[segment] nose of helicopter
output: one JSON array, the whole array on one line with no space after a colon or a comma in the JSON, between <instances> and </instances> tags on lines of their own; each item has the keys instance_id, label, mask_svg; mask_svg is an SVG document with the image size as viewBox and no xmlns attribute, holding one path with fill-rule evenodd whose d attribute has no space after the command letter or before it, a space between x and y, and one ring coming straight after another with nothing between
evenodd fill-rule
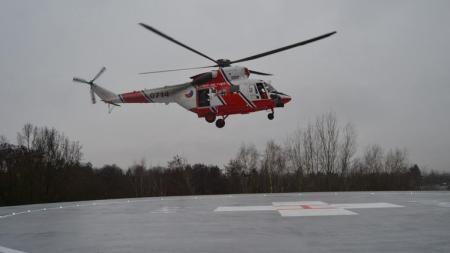
<instances>
[{"instance_id":1,"label":"nose of helicopter","mask_svg":"<svg viewBox=\"0 0 450 253\"><path fill-rule=\"evenodd\" d=\"M287 104L290 100L291 102L291 96L284 94L285 95L281 95L281 99L283 104Z\"/></svg>"},{"instance_id":2,"label":"nose of helicopter","mask_svg":"<svg viewBox=\"0 0 450 253\"><path fill-rule=\"evenodd\" d=\"M291 99L292 98L288 95L280 92L276 92L271 94L270 97L273 101L275 106L278 107L284 107L284 105L288 103Z\"/></svg>"}]
</instances>

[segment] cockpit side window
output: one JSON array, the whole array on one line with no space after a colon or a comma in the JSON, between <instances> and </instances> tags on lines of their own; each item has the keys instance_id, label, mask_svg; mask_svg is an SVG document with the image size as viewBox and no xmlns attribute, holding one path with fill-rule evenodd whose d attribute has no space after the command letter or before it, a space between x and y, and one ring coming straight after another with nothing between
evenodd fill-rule
<instances>
[{"instance_id":1,"label":"cockpit side window","mask_svg":"<svg viewBox=\"0 0 450 253\"><path fill-rule=\"evenodd\" d=\"M266 88L268 92L276 92L275 88L270 84L266 83L264 83L264 85Z\"/></svg>"},{"instance_id":2,"label":"cockpit side window","mask_svg":"<svg viewBox=\"0 0 450 253\"><path fill-rule=\"evenodd\" d=\"M258 92L259 92L262 99L266 99L268 98L266 90L263 84L264 83L256 83L256 88L257 86Z\"/></svg>"}]
</instances>

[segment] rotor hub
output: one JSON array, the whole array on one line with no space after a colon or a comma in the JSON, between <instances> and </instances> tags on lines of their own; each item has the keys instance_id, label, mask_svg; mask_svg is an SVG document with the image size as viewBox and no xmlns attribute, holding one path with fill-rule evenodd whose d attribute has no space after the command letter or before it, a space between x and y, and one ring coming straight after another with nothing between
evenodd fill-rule
<instances>
[{"instance_id":1,"label":"rotor hub","mask_svg":"<svg viewBox=\"0 0 450 253\"><path fill-rule=\"evenodd\" d=\"M219 66L220 67L227 67L231 65L231 61L228 59L219 59L218 58L217 63Z\"/></svg>"}]
</instances>

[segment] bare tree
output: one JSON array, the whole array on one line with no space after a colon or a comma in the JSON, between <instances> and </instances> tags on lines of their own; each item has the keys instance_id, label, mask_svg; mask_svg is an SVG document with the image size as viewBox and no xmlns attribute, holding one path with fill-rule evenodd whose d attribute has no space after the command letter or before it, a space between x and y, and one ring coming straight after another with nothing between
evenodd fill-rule
<instances>
[{"instance_id":1,"label":"bare tree","mask_svg":"<svg viewBox=\"0 0 450 253\"><path fill-rule=\"evenodd\" d=\"M244 174L248 174L252 171L257 169L259 154L257 150L255 145L253 144L248 145L242 144L239 150L237 155L236 160L240 165L242 168Z\"/></svg>"},{"instance_id":2,"label":"bare tree","mask_svg":"<svg viewBox=\"0 0 450 253\"><path fill-rule=\"evenodd\" d=\"M339 130L336 117L333 113L327 113L316 119L315 132L318 144L318 156L319 160L320 168L323 172L329 175L335 172L338 148Z\"/></svg>"},{"instance_id":3,"label":"bare tree","mask_svg":"<svg viewBox=\"0 0 450 253\"><path fill-rule=\"evenodd\" d=\"M0 135L0 145L5 144L9 143L8 142L7 138L3 135Z\"/></svg>"},{"instance_id":4,"label":"bare tree","mask_svg":"<svg viewBox=\"0 0 450 253\"><path fill-rule=\"evenodd\" d=\"M71 141L62 133L53 128L52 129L45 127L36 127L29 123L27 123L17 135L17 139L19 146L24 146L29 152L31 150L45 154L47 162L53 163L54 165L73 164L79 163L82 157L81 148L82 148L78 141Z\"/></svg>"},{"instance_id":5,"label":"bare tree","mask_svg":"<svg viewBox=\"0 0 450 253\"><path fill-rule=\"evenodd\" d=\"M279 186L278 182L275 182L274 177L277 177L285 172L286 164L286 158L281 147L272 140L267 142L265 151L264 156L262 162L262 169L268 173L269 181L269 188L270 192L274 192L275 187Z\"/></svg>"},{"instance_id":6,"label":"bare tree","mask_svg":"<svg viewBox=\"0 0 450 253\"><path fill-rule=\"evenodd\" d=\"M141 162L140 163L136 163L132 166L129 169L129 175L131 182L134 191L135 197L140 197L144 196L144 181L146 169L145 160L141 160Z\"/></svg>"},{"instance_id":7,"label":"bare tree","mask_svg":"<svg viewBox=\"0 0 450 253\"><path fill-rule=\"evenodd\" d=\"M367 147L365 152L363 156L363 165L367 173L378 173L382 172L383 168L383 158L384 156L382 148L378 145L374 144Z\"/></svg>"},{"instance_id":8,"label":"bare tree","mask_svg":"<svg viewBox=\"0 0 450 253\"><path fill-rule=\"evenodd\" d=\"M179 155L175 155L172 159L172 160L168 162L168 168L171 169L184 168L187 164L187 159Z\"/></svg>"},{"instance_id":9,"label":"bare tree","mask_svg":"<svg viewBox=\"0 0 450 253\"><path fill-rule=\"evenodd\" d=\"M286 140L285 145L285 150L287 162L288 171L292 172L296 171L302 175L303 175L303 153L302 155L303 150L302 147L303 141L302 137L303 137L301 129L297 129L296 131L291 137Z\"/></svg>"},{"instance_id":10,"label":"bare tree","mask_svg":"<svg viewBox=\"0 0 450 253\"><path fill-rule=\"evenodd\" d=\"M302 154L304 168L306 173L309 174L317 173L317 150L316 145L317 147L314 137L314 128L312 124L308 124L307 128L306 129L303 134L303 156Z\"/></svg>"},{"instance_id":11,"label":"bare tree","mask_svg":"<svg viewBox=\"0 0 450 253\"><path fill-rule=\"evenodd\" d=\"M385 162L384 167L386 172L391 173L405 173L407 170L408 165L407 162L407 154L406 150L401 150L397 148L394 150L389 150L385 158Z\"/></svg>"},{"instance_id":12,"label":"bare tree","mask_svg":"<svg viewBox=\"0 0 450 253\"><path fill-rule=\"evenodd\" d=\"M32 143L32 137L34 133L34 128L32 124L30 123L26 123L23 127L21 133L20 131L17 135L17 139L18 145L26 147L29 151L30 150Z\"/></svg>"},{"instance_id":13,"label":"bare tree","mask_svg":"<svg viewBox=\"0 0 450 253\"><path fill-rule=\"evenodd\" d=\"M356 132L352 124L348 123L343 129L342 141L341 142L339 152L339 159L341 174L343 175L347 175L349 171L351 163L352 158L354 155L356 151Z\"/></svg>"}]
</instances>

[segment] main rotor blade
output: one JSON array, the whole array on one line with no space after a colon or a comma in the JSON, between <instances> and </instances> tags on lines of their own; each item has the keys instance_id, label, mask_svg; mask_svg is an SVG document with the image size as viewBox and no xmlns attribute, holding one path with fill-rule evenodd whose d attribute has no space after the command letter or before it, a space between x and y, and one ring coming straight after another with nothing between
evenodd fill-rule
<instances>
[{"instance_id":1,"label":"main rotor blade","mask_svg":"<svg viewBox=\"0 0 450 253\"><path fill-rule=\"evenodd\" d=\"M267 56L273 54L290 49L296 47L320 40L330 36L336 33L336 31L334 31L329 33L310 39L290 45L276 49L262 53L244 58L237 60L231 61L231 63L235 63L253 60L259 58Z\"/></svg>"},{"instance_id":2,"label":"main rotor blade","mask_svg":"<svg viewBox=\"0 0 450 253\"><path fill-rule=\"evenodd\" d=\"M184 44L165 34L154 28L143 23L139 23L139 25L161 36L166 39L187 49L193 52L210 60L217 64L218 64L218 62L212 58L190 47Z\"/></svg>"},{"instance_id":3,"label":"main rotor blade","mask_svg":"<svg viewBox=\"0 0 450 253\"><path fill-rule=\"evenodd\" d=\"M103 67L102 68L98 73L91 81L92 82L94 82L106 69L107 68Z\"/></svg>"},{"instance_id":4,"label":"main rotor blade","mask_svg":"<svg viewBox=\"0 0 450 253\"><path fill-rule=\"evenodd\" d=\"M217 67L217 65L213 65L211 66L198 67L186 68L175 69L165 70L160 70L156 71L144 72L138 73L141 74L145 74L162 73L167 72L182 71L186 70L201 69L208 68Z\"/></svg>"},{"instance_id":5,"label":"main rotor blade","mask_svg":"<svg viewBox=\"0 0 450 253\"><path fill-rule=\"evenodd\" d=\"M85 80L80 78L74 77L73 80L75 82L83 83L87 84L91 84L89 82Z\"/></svg>"},{"instance_id":6,"label":"main rotor blade","mask_svg":"<svg viewBox=\"0 0 450 253\"><path fill-rule=\"evenodd\" d=\"M272 76L272 74L261 72L256 71L252 70L249 70L250 73L257 75L268 76Z\"/></svg>"}]
</instances>

